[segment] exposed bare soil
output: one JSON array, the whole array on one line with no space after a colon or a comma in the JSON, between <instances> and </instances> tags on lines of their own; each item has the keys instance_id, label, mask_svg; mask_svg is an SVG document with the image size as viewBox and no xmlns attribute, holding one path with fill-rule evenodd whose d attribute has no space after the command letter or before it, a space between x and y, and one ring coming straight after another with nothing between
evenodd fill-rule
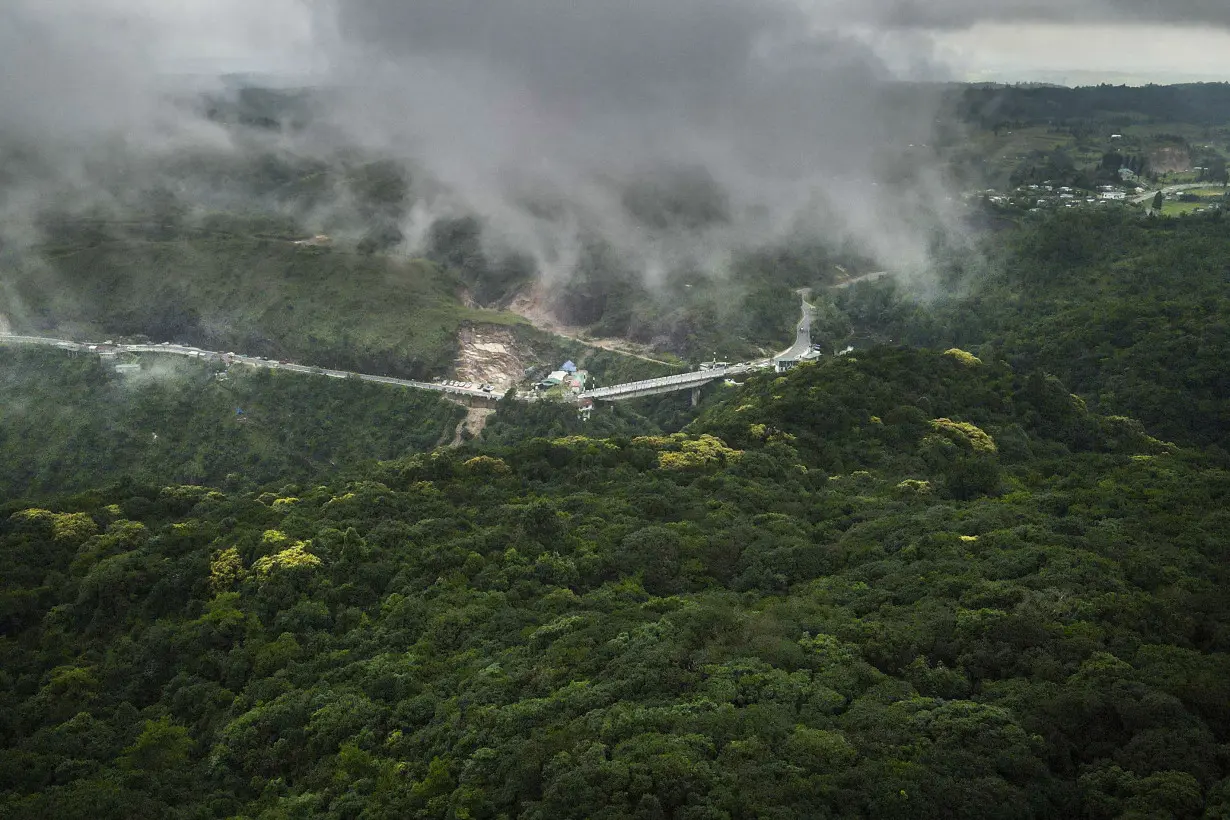
<instances>
[{"instance_id":1,"label":"exposed bare soil","mask_svg":"<svg viewBox=\"0 0 1230 820\"><path fill-rule=\"evenodd\" d=\"M477 438L481 433L491 415L496 411L492 408L476 407L470 407L465 418L458 425L451 446L456 447L461 445L465 440L465 434L468 433L471 438Z\"/></svg>"},{"instance_id":2,"label":"exposed bare soil","mask_svg":"<svg viewBox=\"0 0 1230 820\"><path fill-rule=\"evenodd\" d=\"M652 357L653 349L647 346L634 343L624 339L590 337L584 328L563 323L550 310L541 287L537 284L534 288L518 295L506 309L525 318L536 328L593 347L607 350L658 364L672 365L676 363Z\"/></svg>"},{"instance_id":3,"label":"exposed bare soil","mask_svg":"<svg viewBox=\"0 0 1230 820\"><path fill-rule=\"evenodd\" d=\"M1183 172L1191 170L1191 158L1189 152L1181 147L1173 146L1164 146L1156 149L1150 153L1149 160L1150 167L1160 173Z\"/></svg>"},{"instance_id":4,"label":"exposed bare soil","mask_svg":"<svg viewBox=\"0 0 1230 820\"><path fill-rule=\"evenodd\" d=\"M527 367L534 363L518 345L513 333L507 329L493 326L464 327L459 334L459 355L455 365L455 378L479 384L491 384L497 392L502 393L522 380Z\"/></svg>"}]
</instances>

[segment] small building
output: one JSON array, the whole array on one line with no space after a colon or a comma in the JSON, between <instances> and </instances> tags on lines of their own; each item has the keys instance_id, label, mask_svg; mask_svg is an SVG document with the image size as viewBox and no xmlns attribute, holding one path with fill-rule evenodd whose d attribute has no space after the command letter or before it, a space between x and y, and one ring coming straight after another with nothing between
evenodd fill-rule
<instances>
[{"instance_id":1,"label":"small building","mask_svg":"<svg viewBox=\"0 0 1230 820\"><path fill-rule=\"evenodd\" d=\"M560 370L567 373L573 373L577 372L577 367L573 361L568 360L561 366Z\"/></svg>"},{"instance_id":2,"label":"small building","mask_svg":"<svg viewBox=\"0 0 1230 820\"><path fill-rule=\"evenodd\" d=\"M568 375L562 382L563 387L567 390L578 393L585 390L588 380L589 374L585 371L577 371Z\"/></svg>"},{"instance_id":3,"label":"small building","mask_svg":"<svg viewBox=\"0 0 1230 820\"><path fill-rule=\"evenodd\" d=\"M561 385L569 375L566 371L560 370L552 372L536 384L539 390L546 390Z\"/></svg>"},{"instance_id":4,"label":"small building","mask_svg":"<svg viewBox=\"0 0 1230 820\"><path fill-rule=\"evenodd\" d=\"M783 373L804 362L811 362L818 359L822 356L822 352L813 348L796 357L786 358L782 358L775 361L775 369L777 373Z\"/></svg>"},{"instance_id":5,"label":"small building","mask_svg":"<svg viewBox=\"0 0 1230 820\"><path fill-rule=\"evenodd\" d=\"M1103 200L1118 201L1126 200L1126 193L1122 191L1105 191L1101 193L1101 197Z\"/></svg>"},{"instance_id":6,"label":"small building","mask_svg":"<svg viewBox=\"0 0 1230 820\"><path fill-rule=\"evenodd\" d=\"M142 368L139 363L115 363L114 368L115 372L120 375L129 376L135 375L140 373Z\"/></svg>"}]
</instances>

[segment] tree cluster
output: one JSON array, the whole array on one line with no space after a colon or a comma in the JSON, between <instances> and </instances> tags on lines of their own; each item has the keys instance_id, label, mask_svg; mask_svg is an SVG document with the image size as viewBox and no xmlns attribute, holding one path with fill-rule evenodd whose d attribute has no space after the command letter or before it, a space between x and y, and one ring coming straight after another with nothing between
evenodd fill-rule
<instances>
[{"instance_id":1,"label":"tree cluster","mask_svg":"<svg viewBox=\"0 0 1230 820\"><path fill-rule=\"evenodd\" d=\"M7 817L370 818L1090 817L1220 817L1230 810L1230 649L1226 497L1230 475L1199 455L1153 440L1131 421L1095 415L1055 378L955 349L944 354L882 349L782 376L760 374L681 434L595 438L575 434L415 455L334 480L229 494L198 486L124 485L58 501L0 505L0 813Z\"/></svg>"}]
</instances>

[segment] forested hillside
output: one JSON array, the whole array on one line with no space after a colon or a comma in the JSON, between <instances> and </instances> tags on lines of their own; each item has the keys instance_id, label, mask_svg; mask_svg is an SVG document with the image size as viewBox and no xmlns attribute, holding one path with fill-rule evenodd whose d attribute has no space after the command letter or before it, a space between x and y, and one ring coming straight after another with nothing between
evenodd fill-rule
<instances>
[{"instance_id":1,"label":"forested hillside","mask_svg":"<svg viewBox=\"0 0 1230 820\"><path fill-rule=\"evenodd\" d=\"M939 291L950 295L922 302L908 290L884 283L862 284L836 296L836 306L854 329L911 344L942 349L954 345L1003 357L1020 370L1040 368L1055 374L1101 412L1127 415L1141 420L1151 432L1170 441L1230 450L1230 253L1230 225L1218 214L1178 219L1147 219L1125 211L1066 213L1029 221L997 237L986 258L969 267L973 274L940 284Z\"/></svg>"},{"instance_id":2,"label":"forested hillside","mask_svg":"<svg viewBox=\"0 0 1230 820\"><path fill-rule=\"evenodd\" d=\"M245 494L188 486L128 485L53 504L1 506L0 813L7 817L489 818L756 817L1223 817L1230 811L1230 649L1226 505L1230 476L1198 454L1156 441L1131 420L1094 415L1056 379L953 349L945 354L883 348L783 376L760 374L678 436L542 439L424 454L384 463L360 477Z\"/></svg>"},{"instance_id":3,"label":"forested hillside","mask_svg":"<svg viewBox=\"0 0 1230 820\"><path fill-rule=\"evenodd\" d=\"M123 377L93 356L71 357L59 350L33 350L4 346L0 356L0 497L20 497L82 491L119 481L197 483L246 489L270 483L306 480L371 461L427 451L450 439L465 410L432 394L371 383L238 368L222 376L210 366L170 356L148 356L140 373Z\"/></svg>"},{"instance_id":4,"label":"forested hillside","mask_svg":"<svg viewBox=\"0 0 1230 820\"><path fill-rule=\"evenodd\" d=\"M296 245L286 237L253 235L262 228L259 221L234 219L210 233L172 231L166 236L143 237L105 222L92 227L103 233L60 234L50 244L17 257L0 258L0 274L7 284L0 296L0 314L6 315L15 332L96 340L124 335L193 344L210 349L301 360L324 366L414 378L444 374L456 355L458 330L465 321L512 323L518 318L462 306L459 280L427 261L358 253L352 248Z\"/></svg>"},{"instance_id":5,"label":"forested hillside","mask_svg":"<svg viewBox=\"0 0 1230 820\"><path fill-rule=\"evenodd\" d=\"M1052 85L1016 86L994 85L966 85L955 87L951 92L956 110L967 121L991 128L1005 124L1108 123L1123 126L1144 122L1167 124L1223 125L1230 122L1230 84L1224 82L1137 86L1106 84L1075 88Z\"/></svg>"}]
</instances>

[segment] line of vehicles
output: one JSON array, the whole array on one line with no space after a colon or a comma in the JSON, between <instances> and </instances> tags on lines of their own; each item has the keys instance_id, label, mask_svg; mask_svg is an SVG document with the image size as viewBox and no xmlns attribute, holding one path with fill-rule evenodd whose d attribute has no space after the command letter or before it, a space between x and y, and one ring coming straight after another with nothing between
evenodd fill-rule
<instances>
[{"instance_id":1,"label":"line of vehicles","mask_svg":"<svg viewBox=\"0 0 1230 820\"><path fill-rule=\"evenodd\" d=\"M228 365L238 364L329 376L335 378L349 378L473 396L487 396L497 400L503 397L491 384L477 385L471 382L446 381L425 382L322 368L318 366L297 364L285 359L272 359L266 356L250 356L230 351L226 352L210 351L171 342L126 343L109 340L99 343L94 343L10 334L0 334L0 342L47 345L69 350L93 353L106 358L113 358L121 354L142 353L165 353L212 361L220 361Z\"/></svg>"},{"instance_id":2,"label":"line of vehicles","mask_svg":"<svg viewBox=\"0 0 1230 820\"><path fill-rule=\"evenodd\" d=\"M489 393L493 392L495 388L492 384L484 383L480 384L472 382L464 382L460 381L437 378L432 381L439 385L469 389L475 389Z\"/></svg>"}]
</instances>

